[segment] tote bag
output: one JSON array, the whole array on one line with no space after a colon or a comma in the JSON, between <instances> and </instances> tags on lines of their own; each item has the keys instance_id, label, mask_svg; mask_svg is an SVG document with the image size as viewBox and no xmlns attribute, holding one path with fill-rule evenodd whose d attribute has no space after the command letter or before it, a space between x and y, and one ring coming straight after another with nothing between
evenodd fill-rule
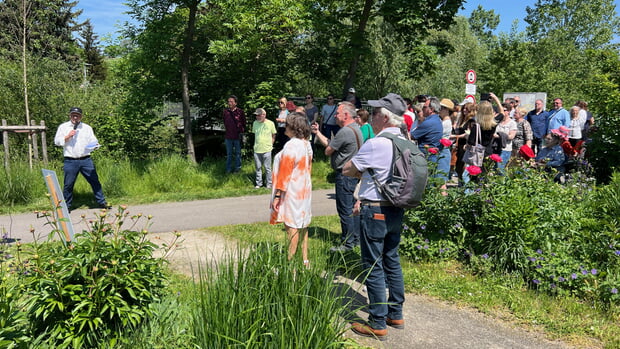
<instances>
[{"instance_id":1,"label":"tote bag","mask_svg":"<svg viewBox=\"0 0 620 349\"><path fill-rule=\"evenodd\" d=\"M480 167L482 166L485 153L485 147L480 144L480 127L478 123L476 123L477 131L475 145L467 145L463 157L463 162L467 164Z\"/></svg>"}]
</instances>

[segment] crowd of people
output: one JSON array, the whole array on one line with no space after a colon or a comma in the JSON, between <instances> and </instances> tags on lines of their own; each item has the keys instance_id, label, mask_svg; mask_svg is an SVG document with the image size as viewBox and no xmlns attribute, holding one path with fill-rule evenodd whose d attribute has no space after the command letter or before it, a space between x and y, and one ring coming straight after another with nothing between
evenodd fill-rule
<instances>
[{"instance_id":1,"label":"crowd of people","mask_svg":"<svg viewBox=\"0 0 620 349\"><path fill-rule=\"evenodd\" d=\"M477 104L471 97L462 101L419 95L410 99L391 93L381 99L367 101L367 108L363 107L353 87L338 104L331 93L319 109L312 94L305 95L305 105L299 107L284 97L278 99L278 111L274 123L267 119L264 108L257 108L251 132L255 133L254 154L256 170L256 189L264 185L271 190L271 224L283 223L287 234L289 260L295 257L301 236L301 252L304 265L309 266L307 229L312 217L311 208L312 186L310 177L314 155L320 145L335 173L335 200L341 228L340 243L330 249L335 253L342 253L360 246L362 263L367 272L365 283L369 299L368 322L353 323L352 330L361 335L386 339L387 327L404 328L402 305L404 301L404 285L398 252L404 211L382 197L378 187L390 177L393 149L390 138L378 136L385 132L413 141L426 156L428 162L436 165L435 177L440 179L442 193L447 194L447 182L455 176L461 184L467 183L474 174L468 169L475 167L481 172L488 171L491 163L503 174L508 166L517 166L522 161L531 161L533 166L563 172L567 159L580 151L594 120L584 101L578 101L569 111L563 108L563 99L553 99L553 109L546 111L543 100L536 100L534 109L529 111L522 107L519 96L502 101L492 92ZM226 130L227 172L240 171L240 155L238 142L245 129L245 114L236 106L237 98L230 95L223 117ZM495 162L474 163L471 154L476 148L482 158L491 158ZM272 170L270 154L276 151ZM374 172L378 183L368 173ZM266 176L263 181L262 167Z\"/></svg>"}]
</instances>

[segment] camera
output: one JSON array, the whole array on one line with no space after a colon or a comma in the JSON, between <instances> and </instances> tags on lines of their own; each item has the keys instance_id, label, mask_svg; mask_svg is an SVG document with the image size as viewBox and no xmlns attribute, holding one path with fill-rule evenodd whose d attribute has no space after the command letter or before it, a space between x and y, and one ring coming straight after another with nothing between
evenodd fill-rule
<instances>
[{"instance_id":1,"label":"camera","mask_svg":"<svg viewBox=\"0 0 620 349\"><path fill-rule=\"evenodd\" d=\"M482 101L486 100L487 101L491 99L490 97L490 93L482 93L480 99Z\"/></svg>"}]
</instances>

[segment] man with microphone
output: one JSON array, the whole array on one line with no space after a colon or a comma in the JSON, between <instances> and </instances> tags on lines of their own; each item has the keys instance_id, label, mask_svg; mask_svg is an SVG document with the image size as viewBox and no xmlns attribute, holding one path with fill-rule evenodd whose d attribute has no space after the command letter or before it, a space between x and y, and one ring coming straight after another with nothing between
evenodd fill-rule
<instances>
[{"instance_id":1,"label":"man with microphone","mask_svg":"<svg viewBox=\"0 0 620 349\"><path fill-rule=\"evenodd\" d=\"M91 186L98 207L107 209L111 208L106 202L98 176L93 162L90 156L91 152L100 146L91 127L81 122L82 118L82 110L77 107L72 107L69 112L70 120L60 125L54 139L55 144L64 148L64 164L63 168L64 172L64 184L63 193L68 210L71 210L73 195L73 189L78 173L81 173Z\"/></svg>"}]
</instances>

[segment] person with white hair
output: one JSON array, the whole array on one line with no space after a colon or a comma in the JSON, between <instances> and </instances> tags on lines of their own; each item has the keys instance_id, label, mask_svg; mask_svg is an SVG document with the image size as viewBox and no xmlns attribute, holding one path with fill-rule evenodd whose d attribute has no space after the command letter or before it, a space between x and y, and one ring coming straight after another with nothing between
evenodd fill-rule
<instances>
[{"instance_id":1,"label":"person with white hair","mask_svg":"<svg viewBox=\"0 0 620 349\"><path fill-rule=\"evenodd\" d=\"M343 171L344 175L361 179L359 194L361 225L360 241L362 264L367 276L365 283L367 289L369 301L368 311L369 315L368 323L352 323L352 330L359 335L386 340L388 331L387 326L404 329L404 321L402 307L405 298L403 277L398 250L401 237L404 209L394 206L381 195L377 186L368 169L372 169L379 184L385 183L391 174L393 147L391 139L381 136L382 133L390 133L405 138L402 133L403 115L407 107L401 96L391 93L379 100L369 100L368 103L373 109L371 125L377 136L366 141L355 156L345 164ZM390 292L386 301L386 286Z\"/></svg>"}]
</instances>

